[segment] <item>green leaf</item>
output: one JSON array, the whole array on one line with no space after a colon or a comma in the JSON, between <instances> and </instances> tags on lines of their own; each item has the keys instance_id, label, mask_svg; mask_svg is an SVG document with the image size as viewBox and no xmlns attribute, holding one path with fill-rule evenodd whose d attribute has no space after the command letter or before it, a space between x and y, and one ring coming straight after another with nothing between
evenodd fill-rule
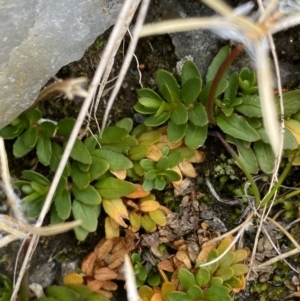
<instances>
[{"instance_id":1,"label":"green leaf","mask_svg":"<svg viewBox=\"0 0 300 301\"><path fill-rule=\"evenodd\" d=\"M195 276L195 278L196 282L199 287L205 287L209 282L211 277L209 271L206 267L200 267Z\"/></svg>"},{"instance_id":2,"label":"green leaf","mask_svg":"<svg viewBox=\"0 0 300 301\"><path fill-rule=\"evenodd\" d=\"M142 106L140 103L138 103L133 106L135 110L136 111L141 114L147 115L151 114L155 114L157 110L153 108L150 108Z\"/></svg>"},{"instance_id":3,"label":"green leaf","mask_svg":"<svg viewBox=\"0 0 300 301\"><path fill-rule=\"evenodd\" d=\"M180 176L176 171L170 170L166 170L164 173L164 178L169 181L173 182L175 181L179 181L181 177Z\"/></svg>"},{"instance_id":4,"label":"green leaf","mask_svg":"<svg viewBox=\"0 0 300 301\"><path fill-rule=\"evenodd\" d=\"M227 98L231 100L235 99L237 94L238 88L238 74L239 73L235 72L230 75L229 82L228 86L224 93L224 98Z\"/></svg>"},{"instance_id":5,"label":"green leaf","mask_svg":"<svg viewBox=\"0 0 300 301\"><path fill-rule=\"evenodd\" d=\"M125 130L125 129L115 126L106 126L104 130L102 136L99 140L100 144L107 144L120 142L122 139L128 136L128 131Z\"/></svg>"},{"instance_id":6,"label":"green leaf","mask_svg":"<svg viewBox=\"0 0 300 301\"><path fill-rule=\"evenodd\" d=\"M167 131L167 136L170 141L174 143L178 142L178 141L182 140L185 135L187 127L187 123L181 124L182 125L178 125L171 121L168 122Z\"/></svg>"},{"instance_id":7,"label":"green leaf","mask_svg":"<svg viewBox=\"0 0 300 301\"><path fill-rule=\"evenodd\" d=\"M201 102L205 107L206 105L208 100L208 96L211 88L212 82L208 82L203 88L200 94L199 98ZM228 86L228 81L224 79L221 79L221 80L219 83L215 93L215 98L216 98L224 92Z\"/></svg>"},{"instance_id":8,"label":"green leaf","mask_svg":"<svg viewBox=\"0 0 300 301\"><path fill-rule=\"evenodd\" d=\"M27 147L23 140L23 133L22 135L18 137L13 146L13 153L16 158L20 158L24 156L32 150L32 147Z\"/></svg>"},{"instance_id":9,"label":"green leaf","mask_svg":"<svg viewBox=\"0 0 300 301\"><path fill-rule=\"evenodd\" d=\"M45 136L40 136L37 142L36 151L38 159L44 166L48 166L50 163L51 158L52 154L52 147L50 138L49 138Z\"/></svg>"},{"instance_id":10,"label":"green leaf","mask_svg":"<svg viewBox=\"0 0 300 301\"><path fill-rule=\"evenodd\" d=\"M196 126L190 123L189 123L187 128L185 138L185 145L191 148L197 148L201 146L205 143L207 136L207 125L202 127Z\"/></svg>"},{"instance_id":11,"label":"green leaf","mask_svg":"<svg viewBox=\"0 0 300 301\"><path fill-rule=\"evenodd\" d=\"M142 88L137 91L138 97L141 98L145 97L146 98L150 98L158 100L162 100L162 98L154 91L148 88Z\"/></svg>"},{"instance_id":12,"label":"green leaf","mask_svg":"<svg viewBox=\"0 0 300 301\"><path fill-rule=\"evenodd\" d=\"M284 138L283 149L285 150L290 149L288 150L293 150L298 148L298 145L296 140L293 134L286 128L285 127Z\"/></svg>"},{"instance_id":13,"label":"green leaf","mask_svg":"<svg viewBox=\"0 0 300 301\"><path fill-rule=\"evenodd\" d=\"M159 100L154 98L142 97L143 98L139 98L138 100L140 104L148 108L159 109L163 101L164 100Z\"/></svg>"},{"instance_id":14,"label":"green leaf","mask_svg":"<svg viewBox=\"0 0 300 301\"><path fill-rule=\"evenodd\" d=\"M284 117L286 118L297 112L299 109L300 111L300 100L299 102L300 96L300 90L293 90L295 91L290 91L286 93L283 94L284 113ZM275 99L278 101L279 98Z\"/></svg>"},{"instance_id":15,"label":"green leaf","mask_svg":"<svg viewBox=\"0 0 300 301\"><path fill-rule=\"evenodd\" d=\"M193 108L188 111L188 120L196 126L203 126L207 124L208 122L208 120L205 108L204 107L201 103L196 103Z\"/></svg>"},{"instance_id":16,"label":"green leaf","mask_svg":"<svg viewBox=\"0 0 300 301\"><path fill-rule=\"evenodd\" d=\"M166 122L169 118L171 114L171 111L164 111L166 112L162 112L159 116L150 116L145 119L144 123L146 126L150 126L150 127L154 126L158 126Z\"/></svg>"},{"instance_id":17,"label":"green leaf","mask_svg":"<svg viewBox=\"0 0 300 301\"><path fill-rule=\"evenodd\" d=\"M90 164L84 164L80 162L77 161L78 168L82 171L84 172L88 172L90 167Z\"/></svg>"},{"instance_id":18,"label":"green leaf","mask_svg":"<svg viewBox=\"0 0 300 301\"><path fill-rule=\"evenodd\" d=\"M50 297L42 297L34 299L36 301L59 301L57 299Z\"/></svg>"},{"instance_id":19,"label":"green leaf","mask_svg":"<svg viewBox=\"0 0 300 301\"><path fill-rule=\"evenodd\" d=\"M17 137L22 133L26 126L25 122L21 122L21 123L15 126L9 125L6 126L0 130L0 136L4 139L13 139Z\"/></svg>"},{"instance_id":20,"label":"green leaf","mask_svg":"<svg viewBox=\"0 0 300 301\"><path fill-rule=\"evenodd\" d=\"M95 148L97 144L97 134L96 136L94 135L95 136L90 136L85 139L84 142L83 142L89 152L92 152Z\"/></svg>"},{"instance_id":21,"label":"green leaf","mask_svg":"<svg viewBox=\"0 0 300 301\"><path fill-rule=\"evenodd\" d=\"M201 78L197 77L195 77L187 80L183 85L181 91L181 98L184 104L187 106L193 103L198 97L201 91L202 85L202 83Z\"/></svg>"},{"instance_id":22,"label":"green leaf","mask_svg":"<svg viewBox=\"0 0 300 301\"><path fill-rule=\"evenodd\" d=\"M218 257L218 251L216 249L212 249L209 253L207 258L207 262L209 262ZM216 271L218 267L218 263L216 262L211 264L206 267L211 275Z\"/></svg>"},{"instance_id":23,"label":"green leaf","mask_svg":"<svg viewBox=\"0 0 300 301\"><path fill-rule=\"evenodd\" d=\"M250 148L245 147L243 141L236 139L235 138L235 143L237 147L239 155L239 159L241 160L243 164L246 168L251 174L256 174L258 171L258 166L256 158L252 149ZM239 165L238 161L237 164Z\"/></svg>"},{"instance_id":24,"label":"green leaf","mask_svg":"<svg viewBox=\"0 0 300 301\"><path fill-rule=\"evenodd\" d=\"M226 301L232 301L232 300L229 295L230 291L229 288L222 286L214 286L210 287L204 292L205 300L210 301L221 301L219 300Z\"/></svg>"},{"instance_id":25,"label":"green leaf","mask_svg":"<svg viewBox=\"0 0 300 301\"><path fill-rule=\"evenodd\" d=\"M70 194L67 190L63 190L55 195L54 200L56 211L60 219L65 220L69 218L71 211L71 198Z\"/></svg>"},{"instance_id":26,"label":"green leaf","mask_svg":"<svg viewBox=\"0 0 300 301\"><path fill-rule=\"evenodd\" d=\"M75 160L84 164L91 164L92 162L90 153L87 148L82 141L77 138L72 149L70 156L73 160Z\"/></svg>"},{"instance_id":27,"label":"green leaf","mask_svg":"<svg viewBox=\"0 0 300 301\"><path fill-rule=\"evenodd\" d=\"M188 113L186 108L183 104L179 102L177 105L177 107L172 113L170 118L172 122L178 125L180 125L186 123L188 119Z\"/></svg>"},{"instance_id":28,"label":"green leaf","mask_svg":"<svg viewBox=\"0 0 300 301\"><path fill-rule=\"evenodd\" d=\"M29 119L30 123L35 123L42 118L42 114L40 110L39 109L35 109L30 111L26 113L25 112L25 117Z\"/></svg>"},{"instance_id":29,"label":"green leaf","mask_svg":"<svg viewBox=\"0 0 300 301\"><path fill-rule=\"evenodd\" d=\"M72 192L74 196L76 199L77 200L87 205L98 205L101 203L102 199L100 195L96 189L93 186L89 185L89 186L82 190L81 190L74 186L72 188Z\"/></svg>"},{"instance_id":30,"label":"green leaf","mask_svg":"<svg viewBox=\"0 0 300 301\"><path fill-rule=\"evenodd\" d=\"M181 77L181 85L183 86L189 79L197 77L197 78L201 78L200 72L199 71L197 67L193 62L194 61L189 60L185 62L182 68Z\"/></svg>"},{"instance_id":31,"label":"green leaf","mask_svg":"<svg viewBox=\"0 0 300 301\"><path fill-rule=\"evenodd\" d=\"M79 298L79 294L78 294L74 291L64 286L52 285L53 286L48 286L45 290L46 295L50 297L52 297L60 301L74 301L78 299Z\"/></svg>"},{"instance_id":32,"label":"green leaf","mask_svg":"<svg viewBox=\"0 0 300 301\"><path fill-rule=\"evenodd\" d=\"M161 278L159 274L157 273L155 274L148 274L147 281L147 282L151 287L155 286L159 286L159 285L161 282Z\"/></svg>"},{"instance_id":33,"label":"green leaf","mask_svg":"<svg viewBox=\"0 0 300 301\"><path fill-rule=\"evenodd\" d=\"M45 195L47 194L49 190L49 186L44 186L36 182L32 181L31 184L32 188L38 193L41 195Z\"/></svg>"},{"instance_id":34,"label":"green leaf","mask_svg":"<svg viewBox=\"0 0 300 301\"><path fill-rule=\"evenodd\" d=\"M216 272L215 271L214 276L222 278L224 282L225 281L228 280L233 277L234 273L234 271L232 267L224 267L222 268L218 268Z\"/></svg>"},{"instance_id":35,"label":"green leaf","mask_svg":"<svg viewBox=\"0 0 300 301\"><path fill-rule=\"evenodd\" d=\"M55 225L61 223L62 223L65 221L59 217L57 213L56 208L55 206L52 206L50 219L50 223L51 225Z\"/></svg>"},{"instance_id":36,"label":"green leaf","mask_svg":"<svg viewBox=\"0 0 300 301\"><path fill-rule=\"evenodd\" d=\"M72 180L79 189L84 189L89 185L90 181L90 176L89 172L84 172L80 170L77 162L75 161L73 161L71 165L71 172Z\"/></svg>"},{"instance_id":37,"label":"green leaf","mask_svg":"<svg viewBox=\"0 0 300 301\"><path fill-rule=\"evenodd\" d=\"M166 181L164 177L165 176L159 175L155 178L154 183L155 183L155 187L158 191L159 189L160 191L164 189L166 184Z\"/></svg>"},{"instance_id":38,"label":"green leaf","mask_svg":"<svg viewBox=\"0 0 300 301\"><path fill-rule=\"evenodd\" d=\"M75 301L83 301L93 293L93 292L88 286L84 285L64 285L79 294L79 299Z\"/></svg>"},{"instance_id":39,"label":"green leaf","mask_svg":"<svg viewBox=\"0 0 300 301\"><path fill-rule=\"evenodd\" d=\"M118 127L126 130L128 133L131 132L133 125L133 120L130 118L124 118L122 119L115 124Z\"/></svg>"},{"instance_id":40,"label":"green leaf","mask_svg":"<svg viewBox=\"0 0 300 301\"><path fill-rule=\"evenodd\" d=\"M184 268L180 268L178 274L178 278L183 289L188 290L191 286L196 285L195 277L194 276L191 272Z\"/></svg>"},{"instance_id":41,"label":"green leaf","mask_svg":"<svg viewBox=\"0 0 300 301\"><path fill-rule=\"evenodd\" d=\"M229 55L231 51L231 50L230 46L225 46L223 47L222 47L213 60L208 69L206 77L206 83L207 83L213 80L215 77L220 67L224 61ZM230 68L228 68L225 73L224 72L223 78L226 78L228 75L230 71Z\"/></svg>"},{"instance_id":42,"label":"green leaf","mask_svg":"<svg viewBox=\"0 0 300 301\"><path fill-rule=\"evenodd\" d=\"M143 186L143 190L145 191L149 191L153 190L153 189L155 185L155 181L153 180L149 180L145 179L142 186Z\"/></svg>"},{"instance_id":43,"label":"green leaf","mask_svg":"<svg viewBox=\"0 0 300 301\"><path fill-rule=\"evenodd\" d=\"M185 293L178 291L174 291L170 292L167 296L167 300L170 301L192 301L192 298L191 298Z\"/></svg>"},{"instance_id":44,"label":"green leaf","mask_svg":"<svg viewBox=\"0 0 300 301\"><path fill-rule=\"evenodd\" d=\"M170 103L181 100L180 99L180 92L178 84L176 80L172 74L164 70L160 70L156 73L156 77L155 80L160 92L161 92L165 99ZM170 94L166 93L164 86L168 89Z\"/></svg>"},{"instance_id":45,"label":"green leaf","mask_svg":"<svg viewBox=\"0 0 300 301\"><path fill-rule=\"evenodd\" d=\"M99 205L95 206L87 205L80 202L75 199L76 200L73 200L72 210L75 220L82 220L82 222L81 227L90 232L94 232L97 228L98 219L99 211Z\"/></svg>"},{"instance_id":46,"label":"green leaf","mask_svg":"<svg viewBox=\"0 0 300 301\"><path fill-rule=\"evenodd\" d=\"M212 277L209 282L210 287L211 286L215 286L217 285L219 286L223 284L223 279L219 277Z\"/></svg>"},{"instance_id":47,"label":"green leaf","mask_svg":"<svg viewBox=\"0 0 300 301\"><path fill-rule=\"evenodd\" d=\"M34 181L44 186L48 186L50 185L50 181L47 178L40 174L34 171L28 170L24 170L22 173L23 177L27 180L30 181Z\"/></svg>"},{"instance_id":48,"label":"green leaf","mask_svg":"<svg viewBox=\"0 0 300 301\"><path fill-rule=\"evenodd\" d=\"M82 227L80 226L76 227L75 226L74 230L76 237L78 241L84 241L88 235L89 233L89 231L88 231Z\"/></svg>"},{"instance_id":49,"label":"green leaf","mask_svg":"<svg viewBox=\"0 0 300 301\"><path fill-rule=\"evenodd\" d=\"M43 206L45 200L45 196L41 196L41 195L35 192L22 199L22 206L25 210L26 213L27 211L27 217L30 218L37 218L39 215Z\"/></svg>"},{"instance_id":50,"label":"green leaf","mask_svg":"<svg viewBox=\"0 0 300 301\"><path fill-rule=\"evenodd\" d=\"M218 262L219 268L226 267L230 266L234 261L236 256L234 252L232 251L228 251Z\"/></svg>"},{"instance_id":51,"label":"green leaf","mask_svg":"<svg viewBox=\"0 0 300 301\"><path fill-rule=\"evenodd\" d=\"M274 167L275 159L274 154L270 145L269 144L265 144L263 141L259 140L254 143L254 152L256 156L259 166L262 171L267 174L272 174Z\"/></svg>"},{"instance_id":52,"label":"green leaf","mask_svg":"<svg viewBox=\"0 0 300 301\"><path fill-rule=\"evenodd\" d=\"M57 131L57 135L60 135L66 138L68 138L70 135L74 126L76 120L73 118L67 117L60 120L57 125L58 129Z\"/></svg>"},{"instance_id":53,"label":"green leaf","mask_svg":"<svg viewBox=\"0 0 300 301\"><path fill-rule=\"evenodd\" d=\"M261 127L261 120L256 118L247 118L247 123L248 121L249 125L255 129L257 129Z\"/></svg>"},{"instance_id":54,"label":"green leaf","mask_svg":"<svg viewBox=\"0 0 300 301\"><path fill-rule=\"evenodd\" d=\"M94 186L102 197L102 198L109 199L121 197L125 196L136 191L137 187L133 184L129 182L110 177L108 177L97 182Z\"/></svg>"},{"instance_id":55,"label":"green leaf","mask_svg":"<svg viewBox=\"0 0 300 301\"><path fill-rule=\"evenodd\" d=\"M139 145L130 149L130 150L128 154L129 159L133 161L138 161L142 159L147 155L149 151L149 147L146 145Z\"/></svg>"},{"instance_id":56,"label":"green leaf","mask_svg":"<svg viewBox=\"0 0 300 301\"><path fill-rule=\"evenodd\" d=\"M141 167L145 170L148 171L156 168L155 162L153 160L149 159L142 159L140 162Z\"/></svg>"},{"instance_id":57,"label":"green leaf","mask_svg":"<svg viewBox=\"0 0 300 301\"><path fill-rule=\"evenodd\" d=\"M143 133L139 136L138 141L140 145L145 145L149 146L154 144L159 141L162 135L161 132L157 131L150 131Z\"/></svg>"},{"instance_id":58,"label":"green leaf","mask_svg":"<svg viewBox=\"0 0 300 301\"><path fill-rule=\"evenodd\" d=\"M203 292L200 287L196 286L198 285L194 285L190 287L187 291L187 295L193 300L202 300L204 296L203 293Z\"/></svg>"},{"instance_id":59,"label":"green leaf","mask_svg":"<svg viewBox=\"0 0 300 301\"><path fill-rule=\"evenodd\" d=\"M53 122L47 121L45 121L41 123L39 127L39 130L42 135L49 138L53 137L56 131L57 127Z\"/></svg>"},{"instance_id":60,"label":"green leaf","mask_svg":"<svg viewBox=\"0 0 300 301\"><path fill-rule=\"evenodd\" d=\"M234 272L234 276L238 277L239 276L246 275L244 274L248 273L248 269L249 270L247 266L243 264L235 264L231 265L231 267L232 268Z\"/></svg>"},{"instance_id":61,"label":"green leaf","mask_svg":"<svg viewBox=\"0 0 300 301\"><path fill-rule=\"evenodd\" d=\"M260 137L257 132L257 131L252 128L248 123L245 118L241 117L234 113L231 116L227 117L223 114L221 113L220 115L216 117L216 120L218 125L224 133L228 134L236 138L250 142L256 141L260 139Z\"/></svg>"},{"instance_id":62,"label":"green leaf","mask_svg":"<svg viewBox=\"0 0 300 301\"><path fill-rule=\"evenodd\" d=\"M242 288L243 286L243 282L238 278L234 276L235 277L233 277L225 282L224 284L228 284L231 288Z\"/></svg>"},{"instance_id":63,"label":"green leaf","mask_svg":"<svg viewBox=\"0 0 300 301\"><path fill-rule=\"evenodd\" d=\"M92 163L90 166L89 170L90 178L90 182L91 182L97 179L102 175L108 170L109 170L109 163L105 160L95 156L92 156Z\"/></svg>"},{"instance_id":64,"label":"green leaf","mask_svg":"<svg viewBox=\"0 0 300 301\"><path fill-rule=\"evenodd\" d=\"M92 293L89 297L84 300L85 301L109 301L109 299L108 299L103 296L96 293Z\"/></svg>"},{"instance_id":65,"label":"green leaf","mask_svg":"<svg viewBox=\"0 0 300 301\"><path fill-rule=\"evenodd\" d=\"M144 179L147 180L156 180L154 179L158 176L159 172L156 170L150 170L146 172L144 176Z\"/></svg>"},{"instance_id":66,"label":"green leaf","mask_svg":"<svg viewBox=\"0 0 300 301\"><path fill-rule=\"evenodd\" d=\"M251 117L261 118L262 116L262 112L260 100L259 96L255 95L250 95L239 98L242 100L242 104L235 106L235 110L242 114L246 116Z\"/></svg>"},{"instance_id":67,"label":"green leaf","mask_svg":"<svg viewBox=\"0 0 300 301\"><path fill-rule=\"evenodd\" d=\"M108 149L97 149L91 152L92 155L103 159L109 163L110 167L109 169L113 171L118 170L123 170L132 168L133 166L132 162L126 157L123 155L112 151Z\"/></svg>"},{"instance_id":68,"label":"green leaf","mask_svg":"<svg viewBox=\"0 0 300 301\"><path fill-rule=\"evenodd\" d=\"M158 161L156 164L156 168L161 171L165 171L167 169L169 165L168 161L168 157L166 156L162 156Z\"/></svg>"},{"instance_id":69,"label":"green leaf","mask_svg":"<svg viewBox=\"0 0 300 301\"><path fill-rule=\"evenodd\" d=\"M179 164L182 160L182 156L180 152L174 151L176 152L171 153L168 157L168 168L172 168Z\"/></svg>"}]
</instances>

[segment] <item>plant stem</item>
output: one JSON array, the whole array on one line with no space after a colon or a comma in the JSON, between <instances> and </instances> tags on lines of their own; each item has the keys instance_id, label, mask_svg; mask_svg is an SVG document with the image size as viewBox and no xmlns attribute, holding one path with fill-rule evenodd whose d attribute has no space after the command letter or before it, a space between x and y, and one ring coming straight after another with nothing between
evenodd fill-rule
<instances>
[{"instance_id":1,"label":"plant stem","mask_svg":"<svg viewBox=\"0 0 300 301\"><path fill-rule=\"evenodd\" d=\"M271 199L282 184L284 180L288 174L291 168L293 161L292 159L286 166L284 169L277 182L272 189L265 197L262 201L260 205L261 208L263 208Z\"/></svg>"},{"instance_id":2,"label":"plant stem","mask_svg":"<svg viewBox=\"0 0 300 301\"><path fill-rule=\"evenodd\" d=\"M212 82L208 97L208 101L206 107L207 114L209 122L214 125L216 125L217 124L215 119L213 115L213 108L214 100L218 86L224 74L227 69L236 58L240 55L244 48L244 45L240 44L238 46L234 48L224 61L223 61L216 74Z\"/></svg>"},{"instance_id":3,"label":"plant stem","mask_svg":"<svg viewBox=\"0 0 300 301\"><path fill-rule=\"evenodd\" d=\"M273 205L276 205L280 203L285 201L286 200L290 199L290 198L299 194L300 194L300 189L296 189L298 190L295 190L280 198L274 201Z\"/></svg>"},{"instance_id":4,"label":"plant stem","mask_svg":"<svg viewBox=\"0 0 300 301\"><path fill-rule=\"evenodd\" d=\"M261 200L258 188L253 178L247 169L238 156L231 146L227 143L220 133L216 132L215 133L216 135L220 140L227 150L238 163L240 167L244 173L251 185L254 191L254 194L256 202L256 206L259 206Z\"/></svg>"}]
</instances>

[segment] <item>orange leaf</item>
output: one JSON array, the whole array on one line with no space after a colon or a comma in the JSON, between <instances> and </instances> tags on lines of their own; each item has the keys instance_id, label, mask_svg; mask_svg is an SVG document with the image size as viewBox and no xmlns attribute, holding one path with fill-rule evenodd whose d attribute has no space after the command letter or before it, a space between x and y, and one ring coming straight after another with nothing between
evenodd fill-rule
<instances>
[{"instance_id":1,"label":"orange leaf","mask_svg":"<svg viewBox=\"0 0 300 301\"><path fill-rule=\"evenodd\" d=\"M94 266L96 259L96 254L93 252L92 252L83 259L81 269L87 276L89 276L93 275Z\"/></svg>"},{"instance_id":2,"label":"orange leaf","mask_svg":"<svg viewBox=\"0 0 300 301\"><path fill-rule=\"evenodd\" d=\"M117 284L111 281L105 281L102 287L102 289L104 289L108 291L113 291L117 290L118 287Z\"/></svg>"},{"instance_id":3,"label":"orange leaf","mask_svg":"<svg viewBox=\"0 0 300 301\"><path fill-rule=\"evenodd\" d=\"M148 212L157 210L160 206L159 202L155 201L144 201L139 204L139 209L144 212Z\"/></svg>"},{"instance_id":4,"label":"orange leaf","mask_svg":"<svg viewBox=\"0 0 300 301\"><path fill-rule=\"evenodd\" d=\"M66 275L65 275L63 279L63 284L66 285L79 285L83 284L84 280L82 276L76 273L70 273Z\"/></svg>"},{"instance_id":5,"label":"orange leaf","mask_svg":"<svg viewBox=\"0 0 300 301\"><path fill-rule=\"evenodd\" d=\"M137 188L138 189L134 192L126 196L126 198L133 199L142 198L147 196L151 193L148 191L144 191L141 184L135 184Z\"/></svg>"},{"instance_id":6,"label":"orange leaf","mask_svg":"<svg viewBox=\"0 0 300 301\"><path fill-rule=\"evenodd\" d=\"M182 181L183 181L182 174L179 167L177 166L174 167L170 169L178 173L180 176L181 177L180 180L173 182L172 181L173 186L177 186L181 185Z\"/></svg>"},{"instance_id":7,"label":"orange leaf","mask_svg":"<svg viewBox=\"0 0 300 301\"><path fill-rule=\"evenodd\" d=\"M216 243L204 244L202 247L201 251L197 257L196 262L207 262L207 257L209 253L212 249L216 248L217 243L215 242Z\"/></svg>"},{"instance_id":8,"label":"orange leaf","mask_svg":"<svg viewBox=\"0 0 300 301\"><path fill-rule=\"evenodd\" d=\"M160 294L156 293L155 293L150 300L151 301L162 301L162 298Z\"/></svg>"}]
</instances>

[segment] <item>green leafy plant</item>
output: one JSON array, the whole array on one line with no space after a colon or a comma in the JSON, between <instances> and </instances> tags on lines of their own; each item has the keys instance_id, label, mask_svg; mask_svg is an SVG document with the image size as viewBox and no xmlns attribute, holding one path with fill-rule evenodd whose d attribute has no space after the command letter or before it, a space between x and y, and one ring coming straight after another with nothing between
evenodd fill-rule
<instances>
[{"instance_id":1,"label":"green leafy plant","mask_svg":"<svg viewBox=\"0 0 300 301\"><path fill-rule=\"evenodd\" d=\"M141 255L137 253L133 253L131 256L132 263L134 272L136 276L136 285L139 287L145 283L147 282L151 287L160 285L161 279L161 278L158 272L159 271L156 271L154 267L148 272L146 268L143 266L142 261Z\"/></svg>"},{"instance_id":2,"label":"green leafy plant","mask_svg":"<svg viewBox=\"0 0 300 301\"><path fill-rule=\"evenodd\" d=\"M232 300L229 294L233 291L237 292L245 287L245 281L244 276L248 271L248 267L243 262L248 256L248 251L245 249L241 249L227 252L222 258L215 262L210 264L205 267L201 267L202 263L201 262L197 263L196 268L190 271L184 268L180 268L178 274L178 278L183 291L174 291L169 293L167 297L167 301L192 300L203 300L212 301L225 300L230 301ZM231 241L231 239L224 239L217 248L212 249L207 256L207 263L211 262L225 252Z\"/></svg>"},{"instance_id":3,"label":"green leafy plant","mask_svg":"<svg viewBox=\"0 0 300 301\"><path fill-rule=\"evenodd\" d=\"M0 300L3 301L10 301L12 295L13 289L13 284L11 280L4 275L0 273ZM19 297L21 301L26 301L30 298L29 297L24 287L24 285L22 285L18 293L18 297Z\"/></svg>"}]
</instances>

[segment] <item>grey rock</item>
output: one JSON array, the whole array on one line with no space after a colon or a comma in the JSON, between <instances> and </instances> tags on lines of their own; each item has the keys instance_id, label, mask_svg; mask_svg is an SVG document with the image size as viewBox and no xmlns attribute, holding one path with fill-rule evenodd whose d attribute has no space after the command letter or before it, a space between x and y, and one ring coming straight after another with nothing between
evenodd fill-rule
<instances>
[{"instance_id":1,"label":"grey rock","mask_svg":"<svg viewBox=\"0 0 300 301\"><path fill-rule=\"evenodd\" d=\"M13 0L0 0L0 39L1 43L0 54L0 128L9 123L33 103L43 85L63 66L73 61L79 60L83 55L85 50L93 43L96 38L114 23L119 12L123 1L119 0L66 0L62 1L58 0L49 1L43 0Z\"/></svg>"}]
</instances>

